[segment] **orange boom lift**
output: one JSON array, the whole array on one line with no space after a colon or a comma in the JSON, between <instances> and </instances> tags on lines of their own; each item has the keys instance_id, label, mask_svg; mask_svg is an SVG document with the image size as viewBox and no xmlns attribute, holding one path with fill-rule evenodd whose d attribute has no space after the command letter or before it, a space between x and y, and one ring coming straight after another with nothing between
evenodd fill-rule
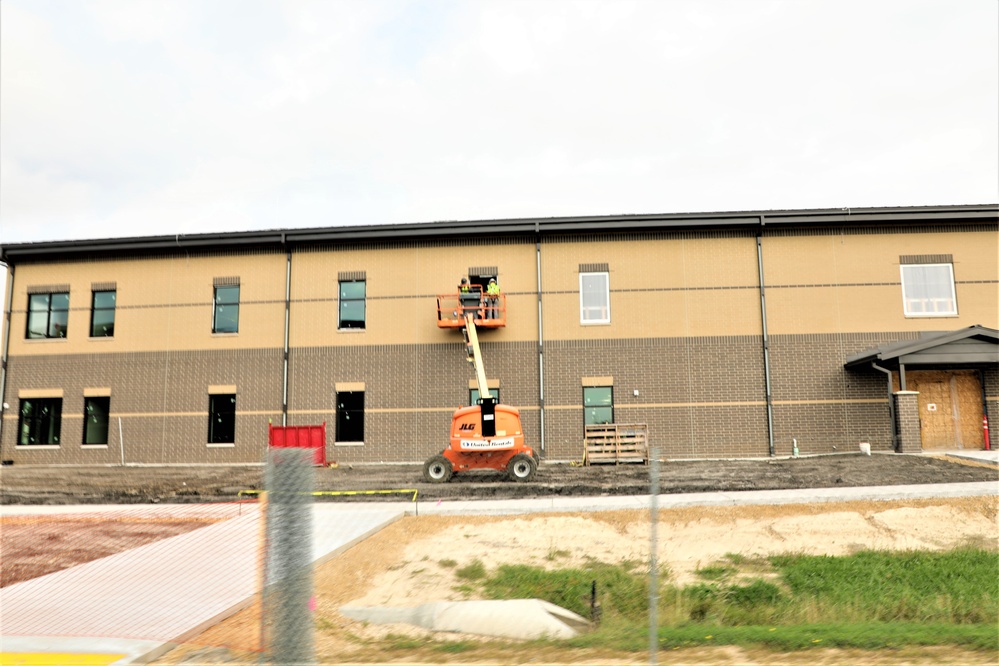
<instances>
[{"instance_id":1,"label":"orange boom lift","mask_svg":"<svg viewBox=\"0 0 999 666\"><path fill-rule=\"evenodd\" d=\"M424 463L424 478L431 483L446 483L454 473L475 470L505 471L513 481L527 481L533 478L537 469L539 458L532 448L525 444L519 410L511 406L498 404L488 387L476 327L495 328L505 326L505 294L491 304L484 304L479 291L473 290L467 293L438 296L438 327L443 328L460 328L464 336L467 360L474 365L477 385L480 397L476 405L459 408L452 416L449 445L439 454L431 457Z\"/></svg>"}]
</instances>

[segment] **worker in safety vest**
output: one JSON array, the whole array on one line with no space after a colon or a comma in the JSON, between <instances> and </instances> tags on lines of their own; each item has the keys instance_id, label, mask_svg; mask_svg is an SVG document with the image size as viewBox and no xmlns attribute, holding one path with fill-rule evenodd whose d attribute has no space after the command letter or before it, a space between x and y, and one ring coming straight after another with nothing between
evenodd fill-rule
<instances>
[{"instance_id":1,"label":"worker in safety vest","mask_svg":"<svg viewBox=\"0 0 999 666\"><path fill-rule=\"evenodd\" d=\"M458 286L459 296L459 313L463 318L467 312L478 311L480 305L479 300L479 294L473 293L468 277L462 277Z\"/></svg>"},{"instance_id":2,"label":"worker in safety vest","mask_svg":"<svg viewBox=\"0 0 999 666\"><path fill-rule=\"evenodd\" d=\"M501 290L495 278L490 278L486 291L485 299L486 303L486 319L495 319L499 318L499 305Z\"/></svg>"}]
</instances>

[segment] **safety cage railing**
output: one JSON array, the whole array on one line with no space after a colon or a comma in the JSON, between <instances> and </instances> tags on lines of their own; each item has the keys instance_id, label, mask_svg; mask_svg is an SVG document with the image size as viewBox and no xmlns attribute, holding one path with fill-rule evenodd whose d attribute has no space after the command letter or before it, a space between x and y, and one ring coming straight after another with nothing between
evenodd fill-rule
<instances>
[{"instance_id":1,"label":"safety cage railing","mask_svg":"<svg viewBox=\"0 0 999 666\"><path fill-rule=\"evenodd\" d=\"M437 296L437 325L441 328L459 328L465 326L465 316L471 312L475 326L482 328L496 328L506 326L507 311L505 293L492 296L483 292L476 284L472 288L467 292L455 292Z\"/></svg>"}]
</instances>

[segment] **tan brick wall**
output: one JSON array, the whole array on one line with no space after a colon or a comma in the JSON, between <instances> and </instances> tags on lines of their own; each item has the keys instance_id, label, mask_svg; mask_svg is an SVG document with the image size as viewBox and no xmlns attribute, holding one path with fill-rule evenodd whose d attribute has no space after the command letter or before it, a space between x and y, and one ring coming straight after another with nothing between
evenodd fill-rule
<instances>
[{"instance_id":1,"label":"tan brick wall","mask_svg":"<svg viewBox=\"0 0 999 666\"><path fill-rule=\"evenodd\" d=\"M918 392L903 391L895 393L897 414L899 425L899 453L918 453L922 450L918 403Z\"/></svg>"},{"instance_id":2,"label":"tan brick wall","mask_svg":"<svg viewBox=\"0 0 999 666\"><path fill-rule=\"evenodd\" d=\"M117 418L122 417L127 462L258 462L263 456L268 418L280 423L286 254L249 252L17 266L15 278L5 416L0 454L19 463L114 463L119 461ZM765 456L768 451L756 237L745 233L659 233L544 239L542 246L544 300L545 454L554 459L581 458L583 377L613 376L617 422L648 422L653 441L668 457ZM436 293L451 292L470 266L497 266L509 307L507 328L482 333L487 375L501 382L503 402L521 407L527 443L541 445L535 240L472 238L449 242L391 243L294 251L291 294L289 422L294 425L328 422L331 443L335 432L334 386L338 382L364 382L366 402L364 446L331 447L329 456L344 462L419 461L445 446L451 411L467 402L472 369L465 360L460 333L436 327ZM804 453L855 450L860 440L884 451L891 447L884 376L866 369L844 370L847 356L886 342L915 338L920 330L947 330L977 323L999 329L996 230L899 232L824 230L798 235L768 231L763 240L774 403L774 438L777 454L788 454L794 437ZM953 254L960 316L936 319L906 319L902 313L899 254ZM15 448L19 389L61 389L64 393L63 444L57 451ZM40 284L70 284L72 309L67 340L24 341L27 288ZM610 325L586 326L579 323L579 264L609 264L612 315ZM207 387L229 384L238 387L236 447L207 448ZM365 271L367 278L367 328L360 332L338 332L337 275L344 271ZM112 431L108 449L81 448L83 391L95 387L111 387ZM236 335L211 335L212 279L231 276L241 278L240 332ZM89 339L90 284L107 280L119 285L114 339ZM993 432L999 431L999 373L991 367L984 375Z\"/></svg>"},{"instance_id":3,"label":"tan brick wall","mask_svg":"<svg viewBox=\"0 0 999 666\"><path fill-rule=\"evenodd\" d=\"M327 421L330 444L335 440L335 384L339 382L363 382L365 387L364 446L331 446L329 456L343 462L384 462L421 461L447 446L451 416L455 409L469 403L468 380L475 376L472 366L466 362L463 344L457 341L445 344L327 347L292 350L290 361L289 423L295 425ZM539 419L537 405L538 364L534 344L483 342L482 351L489 377L500 381L504 403L520 407L526 442L535 447L539 439Z\"/></svg>"},{"instance_id":4,"label":"tan brick wall","mask_svg":"<svg viewBox=\"0 0 999 666\"><path fill-rule=\"evenodd\" d=\"M459 279L472 267L481 265L496 266L499 270L499 284L508 298L508 327L490 333L496 341L511 342L537 339L537 293L535 248L532 240L493 245L428 243L368 248L349 248L296 252L293 256L291 346L298 348L333 346L365 346L411 344L440 344L461 335L436 327L437 294L456 293ZM366 271L366 329L339 331L338 274L347 271Z\"/></svg>"},{"instance_id":5,"label":"tan brick wall","mask_svg":"<svg viewBox=\"0 0 999 666\"><path fill-rule=\"evenodd\" d=\"M227 352L185 352L83 355L47 358L32 356L11 359L5 399L12 407L4 416L0 458L20 464L115 464L121 461L120 439L124 441L126 463L228 463L261 462L266 445L268 418L280 424L281 408L282 366L280 350L236 350ZM59 388L64 392L60 447L55 450L16 446L19 409L18 389ZM235 384L238 388L235 447L211 447L207 445L209 385ZM107 449L82 446L84 389L95 386L110 387L110 429ZM122 425L119 437L118 418Z\"/></svg>"},{"instance_id":6,"label":"tan brick wall","mask_svg":"<svg viewBox=\"0 0 999 666\"><path fill-rule=\"evenodd\" d=\"M761 328L755 237L750 235L707 237L696 234L649 234L641 236L625 236L623 241L611 236L597 236L588 241L568 240L545 241L542 246L545 340L592 340L654 337L756 335ZM581 263L607 263L609 268L611 311L611 323L607 325L580 324L579 267Z\"/></svg>"},{"instance_id":7,"label":"tan brick wall","mask_svg":"<svg viewBox=\"0 0 999 666\"><path fill-rule=\"evenodd\" d=\"M941 232L879 233L858 233L831 230L807 235L767 235L763 242L769 330L771 334L805 334L939 330L951 330L977 324L999 329L999 234L994 230ZM899 260L900 255L952 253L958 304L958 317L905 317L903 308Z\"/></svg>"},{"instance_id":8,"label":"tan brick wall","mask_svg":"<svg viewBox=\"0 0 999 666\"><path fill-rule=\"evenodd\" d=\"M761 338L752 336L725 338L667 338L646 340L582 341L551 342L545 346L546 430L546 452L550 458L581 459L583 426L582 377L613 376L615 420L620 423L648 423L650 441L671 458L699 458L725 456L764 456L768 453Z\"/></svg>"},{"instance_id":9,"label":"tan brick wall","mask_svg":"<svg viewBox=\"0 0 999 666\"><path fill-rule=\"evenodd\" d=\"M11 320L10 356L33 356L91 354L117 354L137 352L251 349L283 346L284 328L285 254L235 254L47 264L26 264L16 268ZM25 340L29 286L70 284L70 311L66 338L54 340ZM239 333L235 334L212 335L214 277L238 277L240 281ZM91 285L96 282L117 282L117 299L114 338L90 338Z\"/></svg>"}]
</instances>

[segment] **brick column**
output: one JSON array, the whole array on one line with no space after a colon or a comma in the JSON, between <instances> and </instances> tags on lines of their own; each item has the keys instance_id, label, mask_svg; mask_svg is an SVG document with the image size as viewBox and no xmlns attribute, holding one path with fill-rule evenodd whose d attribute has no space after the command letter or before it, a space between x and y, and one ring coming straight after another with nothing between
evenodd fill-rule
<instances>
[{"instance_id":1,"label":"brick column","mask_svg":"<svg viewBox=\"0 0 999 666\"><path fill-rule=\"evenodd\" d=\"M917 453L922 452L920 424L918 408L918 392L912 391L900 391L894 393L896 404L896 417L898 421L899 433L899 453Z\"/></svg>"}]
</instances>

